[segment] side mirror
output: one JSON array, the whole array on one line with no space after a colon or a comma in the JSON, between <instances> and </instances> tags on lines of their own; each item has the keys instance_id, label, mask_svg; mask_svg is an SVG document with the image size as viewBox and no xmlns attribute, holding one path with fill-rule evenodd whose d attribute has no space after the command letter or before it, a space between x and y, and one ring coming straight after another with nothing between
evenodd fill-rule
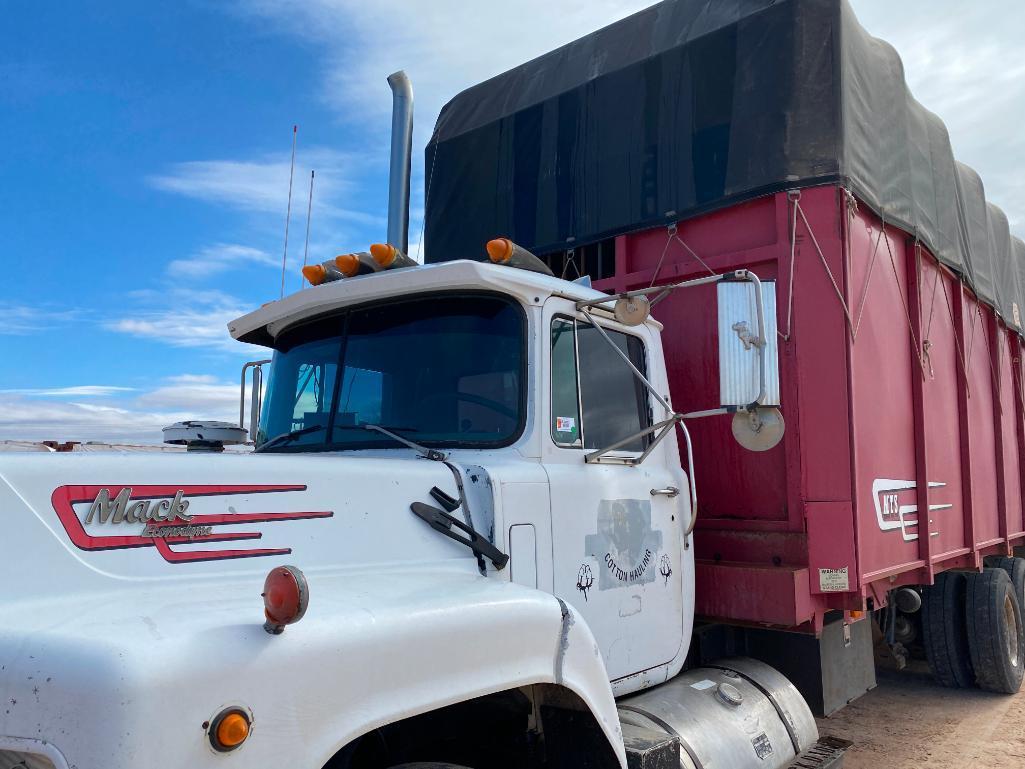
<instances>
[{"instance_id":1,"label":"side mirror","mask_svg":"<svg viewBox=\"0 0 1025 769\"><path fill-rule=\"evenodd\" d=\"M764 338L758 336L758 288L756 283L730 281L717 284L718 314L718 338L720 381L720 406L725 407L747 407L757 402L758 406L775 407L780 405L780 398L775 281L761 282ZM761 394L762 369L763 364L765 389Z\"/></svg>"}]
</instances>

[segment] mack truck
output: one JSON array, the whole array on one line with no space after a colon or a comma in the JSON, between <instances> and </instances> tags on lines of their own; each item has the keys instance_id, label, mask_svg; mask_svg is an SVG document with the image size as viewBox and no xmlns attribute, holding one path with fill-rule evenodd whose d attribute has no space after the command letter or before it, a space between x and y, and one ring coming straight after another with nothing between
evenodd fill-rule
<instances>
[{"instance_id":1,"label":"mack truck","mask_svg":"<svg viewBox=\"0 0 1025 769\"><path fill-rule=\"evenodd\" d=\"M510 242L495 242L510 264L467 261L394 268L315 285L233 321L231 335L274 350L264 388L254 388L255 453L233 456L217 450L246 436L237 426L196 422L169 427L164 436L191 449L176 455L117 454L5 455L0 501L6 517L4 617L0 638L0 767L37 769L230 766L353 769L376 767L728 767L838 766L844 743L820 739L810 709L791 683L769 666L745 657L685 670L694 616L694 519L697 508L684 423L671 403L659 323L650 317L647 290L616 297L553 276L539 260ZM747 441L778 440L778 412L764 406L772 348L756 274L739 270L713 279L723 290L733 354L723 393L738 402L711 406L736 416Z\"/></svg>"},{"instance_id":2,"label":"mack truck","mask_svg":"<svg viewBox=\"0 0 1025 769\"><path fill-rule=\"evenodd\" d=\"M1025 398L1021 306L1025 299L1025 251L971 169L955 161L942 123L910 97L896 52L861 29L845 0L754 0L718 5L668 0L458 94L441 112L425 158L425 265L407 256L413 91L402 72L388 78L394 95L387 242L306 268L308 286L229 323L232 338L269 351L242 368L239 423L183 422L163 430L182 453L5 453L0 461L5 590L0 601L0 769L247 766L320 769L840 767L850 743L819 734L814 714L828 715L875 686L873 645L897 659L924 658L940 685L1009 694L1021 687L1025 583Z\"/></svg>"}]
</instances>

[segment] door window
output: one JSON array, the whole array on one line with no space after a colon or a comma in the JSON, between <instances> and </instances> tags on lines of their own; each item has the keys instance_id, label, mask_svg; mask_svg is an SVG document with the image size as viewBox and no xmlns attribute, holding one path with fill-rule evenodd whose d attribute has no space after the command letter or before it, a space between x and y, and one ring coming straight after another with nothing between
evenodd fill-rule
<instances>
[{"instance_id":1,"label":"door window","mask_svg":"<svg viewBox=\"0 0 1025 769\"><path fill-rule=\"evenodd\" d=\"M551 431L555 444L562 446L598 450L617 442L650 426L650 414L645 387L593 325L555 317L552 324L552 418ZM644 343L638 337L609 329L604 329L611 340L641 372L645 371ZM622 446L618 450L642 452L648 444L649 436L642 436Z\"/></svg>"}]
</instances>

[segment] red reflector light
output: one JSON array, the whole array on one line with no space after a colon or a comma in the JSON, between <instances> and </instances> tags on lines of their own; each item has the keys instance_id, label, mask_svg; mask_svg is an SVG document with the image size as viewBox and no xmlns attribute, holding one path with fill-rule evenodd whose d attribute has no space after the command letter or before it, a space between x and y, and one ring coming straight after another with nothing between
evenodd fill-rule
<instances>
[{"instance_id":1,"label":"red reflector light","mask_svg":"<svg viewBox=\"0 0 1025 769\"><path fill-rule=\"evenodd\" d=\"M279 566L270 571L265 580L263 595L266 621L263 628L273 634L280 634L287 625L297 622L302 618L308 605L309 594L307 580L298 568L291 566Z\"/></svg>"}]
</instances>

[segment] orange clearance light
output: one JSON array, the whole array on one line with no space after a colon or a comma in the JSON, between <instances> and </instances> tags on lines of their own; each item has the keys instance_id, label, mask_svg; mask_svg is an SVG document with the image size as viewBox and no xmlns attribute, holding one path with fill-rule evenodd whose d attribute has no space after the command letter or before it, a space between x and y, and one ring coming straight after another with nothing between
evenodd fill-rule
<instances>
[{"instance_id":1,"label":"orange clearance light","mask_svg":"<svg viewBox=\"0 0 1025 769\"><path fill-rule=\"evenodd\" d=\"M306 265L302 269L302 273L306 279L311 285L316 286L321 284L327 279L327 270L320 264Z\"/></svg>"},{"instance_id":2,"label":"orange clearance light","mask_svg":"<svg viewBox=\"0 0 1025 769\"><path fill-rule=\"evenodd\" d=\"M355 254L351 253L340 255L335 258L335 263L340 271L347 277L353 277L359 273L360 265L359 257Z\"/></svg>"},{"instance_id":3,"label":"orange clearance light","mask_svg":"<svg viewBox=\"0 0 1025 769\"><path fill-rule=\"evenodd\" d=\"M220 752L228 752L236 749L247 739L251 730L251 725L248 713L238 708L228 708L216 716L209 728L209 737L213 748Z\"/></svg>"},{"instance_id":4,"label":"orange clearance light","mask_svg":"<svg viewBox=\"0 0 1025 769\"><path fill-rule=\"evenodd\" d=\"M388 268L395 260L400 251L390 244L380 243L375 243L370 246L370 252L374 260L382 267Z\"/></svg>"},{"instance_id":5,"label":"orange clearance light","mask_svg":"<svg viewBox=\"0 0 1025 769\"><path fill-rule=\"evenodd\" d=\"M264 629L272 634L281 634L287 625L296 623L303 617L308 605L309 595L307 579L298 568L291 566L280 566L271 570L266 578L262 595L264 599L265 617Z\"/></svg>"},{"instance_id":6,"label":"orange clearance light","mask_svg":"<svg viewBox=\"0 0 1025 769\"><path fill-rule=\"evenodd\" d=\"M491 261L497 264L509 261L513 253L514 246L512 241L507 238L497 238L489 241L485 246Z\"/></svg>"}]
</instances>

